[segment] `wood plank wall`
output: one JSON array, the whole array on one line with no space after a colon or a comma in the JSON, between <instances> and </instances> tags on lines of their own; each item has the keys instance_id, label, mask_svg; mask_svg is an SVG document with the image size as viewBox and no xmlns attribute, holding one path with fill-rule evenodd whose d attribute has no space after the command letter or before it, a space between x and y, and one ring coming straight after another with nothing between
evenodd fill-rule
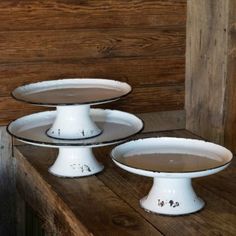
<instances>
[{"instance_id":1,"label":"wood plank wall","mask_svg":"<svg viewBox=\"0 0 236 236\"><path fill-rule=\"evenodd\" d=\"M16 192L15 185L15 169L14 160L12 157L12 141L11 137L7 133L5 127L0 127L0 138L1 142L0 147L0 236L15 236L15 227L16 223L15 218L16 200L15 196Z\"/></svg>"},{"instance_id":2,"label":"wood plank wall","mask_svg":"<svg viewBox=\"0 0 236 236\"><path fill-rule=\"evenodd\" d=\"M186 63L186 100L185 104L186 116L186 126L188 130L204 138L223 145L227 147L236 153L236 58L236 0L188 0L187 40ZM201 12L201 18L199 18L199 12Z\"/></svg>"},{"instance_id":3,"label":"wood plank wall","mask_svg":"<svg viewBox=\"0 0 236 236\"><path fill-rule=\"evenodd\" d=\"M15 102L9 95L14 88L20 85L37 81L70 77L98 77L116 79L130 83L134 88L133 94L123 100L110 105L110 107L136 113L183 109L184 105L185 42L186 32L186 8L187 0L101 0L97 1L87 0L56 0L44 1L22 0L1 0L0 5L0 125L4 125L11 120L23 115L31 113L39 109L23 103Z\"/></svg>"}]
</instances>

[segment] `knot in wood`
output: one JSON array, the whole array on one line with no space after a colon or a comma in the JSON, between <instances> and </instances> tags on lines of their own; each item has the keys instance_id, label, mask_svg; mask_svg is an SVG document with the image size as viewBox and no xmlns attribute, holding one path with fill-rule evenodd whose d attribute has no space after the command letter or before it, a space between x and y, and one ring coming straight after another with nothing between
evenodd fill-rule
<instances>
[{"instance_id":1,"label":"knot in wood","mask_svg":"<svg viewBox=\"0 0 236 236\"><path fill-rule=\"evenodd\" d=\"M131 216L127 215L116 215L118 216L114 216L112 219L113 224L118 225L124 227L133 227L137 225L137 223L135 219Z\"/></svg>"}]
</instances>

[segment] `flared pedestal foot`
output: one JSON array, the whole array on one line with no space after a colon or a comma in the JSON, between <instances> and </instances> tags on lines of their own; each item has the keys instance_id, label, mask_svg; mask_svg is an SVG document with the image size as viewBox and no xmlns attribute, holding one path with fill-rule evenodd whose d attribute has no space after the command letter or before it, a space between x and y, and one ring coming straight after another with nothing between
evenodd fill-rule
<instances>
[{"instance_id":1,"label":"flared pedestal foot","mask_svg":"<svg viewBox=\"0 0 236 236\"><path fill-rule=\"evenodd\" d=\"M190 178L159 178L155 177L153 185L147 196L140 200L141 207L150 212L167 215L183 215L193 213L198 211L202 209L205 204L203 200L197 196L193 189Z\"/></svg>"},{"instance_id":2,"label":"flared pedestal foot","mask_svg":"<svg viewBox=\"0 0 236 236\"><path fill-rule=\"evenodd\" d=\"M68 147L64 148L59 148L59 153L57 158L53 165L49 168L49 172L54 175L61 177L68 177L70 178L88 176L93 175L102 171L104 167L104 166L97 161L92 152L92 148L80 147Z\"/></svg>"}]
</instances>

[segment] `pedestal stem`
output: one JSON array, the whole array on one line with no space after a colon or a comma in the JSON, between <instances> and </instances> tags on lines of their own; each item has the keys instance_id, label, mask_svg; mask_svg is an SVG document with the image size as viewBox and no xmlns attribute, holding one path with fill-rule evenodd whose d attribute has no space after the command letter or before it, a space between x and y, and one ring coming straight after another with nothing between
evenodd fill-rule
<instances>
[{"instance_id":1,"label":"pedestal stem","mask_svg":"<svg viewBox=\"0 0 236 236\"><path fill-rule=\"evenodd\" d=\"M93 175L103 170L103 165L98 162L94 156L91 148L81 147L68 147L66 148L59 148L59 153L57 158L53 165L50 167L49 172L57 176L66 177L79 177Z\"/></svg>"},{"instance_id":2,"label":"pedestal stem","mask_svg":"<svg viewBox=\"0 0 236 236\"><path fill-rule=\"evenodd\" d=\"M54 138L61 139L79 139L90 138L98 135L102 132L92 120L90 116L90 106L88 105L77 105L73 106L58 106L57 108L56 117L54 122L51 128L47 131L47 135Z\"/></svg>"},{"instance_id":3,"label":"pedestal stem","mask_svg":"<svg viewBox=\"0 0 236 236\"><path fill-rule=\"evenodd\" d=\"M203 208L204 202L199 198L197 196L192 186L190 178L154 178L153 185L148 195L142 199L141 199L140 203L142 207L149 211L162 214L173 215L180 215L192 213L198 211Z\"/></svg>"}]
</instances>

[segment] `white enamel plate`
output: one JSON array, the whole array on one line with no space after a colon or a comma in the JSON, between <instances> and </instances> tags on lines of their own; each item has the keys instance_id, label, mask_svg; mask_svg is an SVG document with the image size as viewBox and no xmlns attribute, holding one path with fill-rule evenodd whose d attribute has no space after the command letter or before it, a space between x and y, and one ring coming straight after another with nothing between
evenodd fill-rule
<instances>
[{"instance_id":1,"label":"white enamel plate","mask_svg":"<svg viewBox=\"0 0 236 236\"><path fill-rule=\"evenodd\" d=\"M77 177L91 175L99 172L104 168L101 164L97 162L92 153L91 147L104 146L120 142L136 134L141 131L143 127L143 123L140 119L133 115L128 113L114 110L92 109L90 111L90 116L93 121L103 132L98 136L92 138L72 140L56 139L48 136L47 132L56 118L56 111L41 112L20 118L10 123L8 127L8 132L16 138L22 141L36 146L55 147L59 147L59 155L54 165L50 168L50 172L58 176L71 177Z\"/></svg>"},{"instance_id":2,"label":"white enamel plate","mask_svg":"<svg viewBox=\"0 0 236 236\"><path fill-rule=\"evenodd\" d=\"M120 145L113 149L111 153L112 159L118 166L127 171L137 174L154 178L154 182L149 194L140 201L141 206L148 211L169 215L180 215L192 213L198 211L204 207L204 201L197 196L192 187L191 178L205 176L219 172L228 166L232 159L232 153L227 149L219 145L199 140L179 138L149 138L129 142Z\"/></svg>"},{"instance_id":3,"label":"white enamel plate","mask_svg":"<svg viewBox=\"0 0 236 236\"><path fill-rule=\"evenodd\" d=\"M132 88L126 83L112 80L104 79L98 79L74 78L72 79L67 79L46 81L25 85L17 88L12 92L12 96L16 99L22 101L37 105L48 106L62 106L71 105L98 104L110 102L118 99L130 93Z\"/></svg>"}]
</instances>

